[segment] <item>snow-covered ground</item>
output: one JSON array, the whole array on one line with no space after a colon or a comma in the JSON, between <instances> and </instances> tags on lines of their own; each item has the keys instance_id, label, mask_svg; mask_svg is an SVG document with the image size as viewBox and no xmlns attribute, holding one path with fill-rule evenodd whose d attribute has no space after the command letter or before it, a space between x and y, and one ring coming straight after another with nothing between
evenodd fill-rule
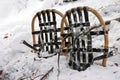
<instances>
[{"instance_id":1,"label":"snow-covered ground","mask_svg":"<svg viewBox=\"0 0 120 80\"><path fill-rule=\"evenodd\" d=\"M3 77L4 74L4 80L31 80L31 79L35 74L35 79L33 80L39 80L42 76L44 74L51 68L54 67L53 71L48 77L46 80L57 80L58 78L57 74L58 74L57 68L58 70L57 61L57 56L52 57L48 59L43 59L35 60L34 58L38 57L37 56L37 55L32 53L30 49L21 43L22 40L25 40L32 44L31 26L31 22L32 18L36 12L41 10L54 8L62 12L63 13L69 9L80 6L88 6L93 8L97 10L101 15L105 21L120 17L120 0L79 0L75 2L65 3L59 5L59 1L57 0L0 0L0 70L4 70L2 76L0 73L0 77ZM70 69L68 65L67 66L67 61L65 56L61 56L60 61L60 71L59 80L99 80L120 80L120 54L117 54L117 55L110 58L107 62L107 67L103 67L100 65L101 61L96 62L90 67L87 70L80 72L79 71ZM112 20L110 24L109 26L108 24L109 32L109 46L111 47L115 46L118 50L120 53L120 39L119 41L120 35L120 22L113 20Z\"/></svg>"}]
</instances>

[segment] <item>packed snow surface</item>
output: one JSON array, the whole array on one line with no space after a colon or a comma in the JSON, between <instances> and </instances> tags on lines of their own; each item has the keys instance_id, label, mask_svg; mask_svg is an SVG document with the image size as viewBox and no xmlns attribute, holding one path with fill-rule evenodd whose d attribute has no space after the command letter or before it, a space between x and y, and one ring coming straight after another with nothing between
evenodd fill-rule
<instances>
[{"instance_id":1,"label":"packed snow surface","mask_svg":"<svg viewBox=\"0 0 120 80\"><path fill-rule=\"evenodd\" d=\"M119 55L120 49L120 22L112 19L120 17L120 0L78 0L74 2L64 3L62 1L58 0L0 0L0 70L4 73L0 74L0 78L4 78L4 80L32 80L32 78L35 80L40 80L40 79L47 71L53 67L54 67L53 72L50 73L46 80L97 80L120 80L120 53ZM53 57L46 59L43 58L39 59L36 54L33 54L29 48L22 44L22 41L25 40L32 44L31 25L31 21L33 17L38 11L46 9L54 9L58 10L63 13L68 10L75 7L79 7L77 6L88 6L98 11L105 21L108 20L112 20L110 24L110 25L107 26L109 30L109 47L114 47L118 48L118 52L117 55L112 57L107 60L107 66L105 67L101 66L101 61L97 61L92 64L87 70L79 72L80 71L70 69L68 65L67 57L63 56L60 57L60 73L58 77L58 72L57 59L58 59L57 55ZM99 38L95 38L95 42L96 42L95 46L99 44L101 40ZM95 22L94 20L93 18L93 22Z\"/></svg>"}]
</instances>

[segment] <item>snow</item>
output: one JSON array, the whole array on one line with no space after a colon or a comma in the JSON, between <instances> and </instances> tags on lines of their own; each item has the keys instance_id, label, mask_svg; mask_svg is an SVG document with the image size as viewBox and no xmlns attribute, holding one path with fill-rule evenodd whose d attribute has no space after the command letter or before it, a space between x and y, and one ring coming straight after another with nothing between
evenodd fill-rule
<instances>
[{"instance_id":1,"label":"snow","mask_svg":"<svg viewBox=\"0 0 120 80\"><path fill-rule=\"evenodd\" d=\"M31 25L31 21L35 13L41 10L48 9L56 9L63 13L69 9L80 6L88 6L93 8L97 10L101 15L105 21L108 20L116 18L116 17L120 17L120 0L79 0L75 2L63 3L62 0L0 0L0 70L3 70L3 74L0 77L4 77L5 80L20 80L24 78L24 80L28 80L32 79L34 73L36 77L37 76L34 80L39 80L42 76L44 74L51 68L54 67L53 72L48 76L47 80L58 80L58 76L57 55L53 57L46 59L42 58L40 59L36 59L37 55L32 53L30 49L21 43L23 39L24 40L28 41L31 45L32 44ZM97 61L86 70L80 72L76 70L73 70L69 68L67 60L68 60L65 56L61 56L60 59L60 71L59 80L99 80L120 80L120 54L118 53L117 55L112 57L108 59L106 67L101 66L101 61ZM119 41L120 36L119 31L120 33L120 27L119 29L120 22L116 21L117 20L112 20L112 21L109 26L108 24L109 32L109 46L118 48L118 52L120 52L120 39ZM100 40L98 38L94 41L98 43L95 45L99 45Z\"/></svg>"}]
</instances>

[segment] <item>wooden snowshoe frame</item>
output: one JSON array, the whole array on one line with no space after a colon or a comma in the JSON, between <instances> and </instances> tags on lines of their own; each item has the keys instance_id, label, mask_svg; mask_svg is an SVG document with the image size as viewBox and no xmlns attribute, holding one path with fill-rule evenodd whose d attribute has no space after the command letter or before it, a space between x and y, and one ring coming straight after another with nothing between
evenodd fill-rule
<instances>
[{"instance_id":1,"label":"wooden snowshoe frame","mask_svg":"<svg viewBox=\"0 0 120 80\"><path fill-rule=\"evenodd\" d=\"M93 52L103 52L104 55L107 55L108 51L108 35L107 28L103 19L99 13L95 10L89 7L78 7L77 8L73 8L67 11L66 10L66 14L63 16L61 23L61 35L63 38L64 39L65 35L71 35L67 33L66 33L64 29L66 28L71 26L69 23L71 22L67 21L69 26L65 26L65 22L67 18L67 15L68 13L72 15L72 12L76 11L80 11L80 12L84 11L85 8L86 8L87 12L91 12L92 13L96 16L99 21L101 25L103 30L99 32L99 35L104 35L104 42L103 46L104 44L104 49L103 50L94 48L95 49L91 48L93 50L89 51L92 53ZM68 45L65 44L65 39L62 43L61 46L62 44L62 50L64 55L67 55L69 51L70 46L69 48ZM106 62L107 60L105 57L102 61L102 66L106 66ZM71 42L72 45L72 37L68 37L67 39L70 43ZM88 25L87 25L86 21L83 26L90 26L89 23L88 21ZM94 36L97 32L92 32L90 32L89 35L91 33L91 37L92 35L92 33L93 33ZM69 28L68 28L69 32L71 32L73 31ZM81 48L79 48L79 51L82 52ZM76 26L74 22L74 25L76 28L77 24ZM82 23L78 24L80 27L81 24ZM99 27L95 27L92 29L97 28ZM89 44L92 45L92 42ZM72 50L73 52L75 51L73 50ZM88 15L87 17L89 17ZM71 20L72 22L72 19Z\"/></svg>"},{"instance_id":2,"label":"wooden snowshoe frame","mask_svg":"<svg viewBox=\"0 0 120 80\"><path fill-rule=\"evenodd\" d=\"M58 32L60 35L60 26L57 26L57 24L61 22L57 21L57 17L60 16L58 17L62 19L63 15L62 13L54 9L46 9L48 10L43 10L39 12L37 12L37 14L33 17L31 26L32 30L33 46L38 49L40 48L42 52L43 51L49 51L47 52L52 53L56 52L54 51L55 49L60 47L61 45L61 39L62 38L58 37ZM35 26L36 28L35 23L37 19L39 21L38 26L39 24L39 30L35 30ZM34 49L34 53L36 53L36 52ZM65 24L67 25L66 21Z\"/></svg>"}]
</instances>

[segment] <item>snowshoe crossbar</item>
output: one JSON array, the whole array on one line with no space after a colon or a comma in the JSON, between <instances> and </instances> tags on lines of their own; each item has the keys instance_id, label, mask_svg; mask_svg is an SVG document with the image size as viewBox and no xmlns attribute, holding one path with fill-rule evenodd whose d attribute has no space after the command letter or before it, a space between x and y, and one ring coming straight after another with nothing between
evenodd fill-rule
<instances>
[{"instance_id":1,"label":"snowshoe crossbar","mask_svg":"<svg viewBox=\"0 0 120 80\"><path fill-rule=\"evenodd\" d=\"M78 0L63 0L63 2L69 2L76 1Z\"/></svg>"}]
</instances>

